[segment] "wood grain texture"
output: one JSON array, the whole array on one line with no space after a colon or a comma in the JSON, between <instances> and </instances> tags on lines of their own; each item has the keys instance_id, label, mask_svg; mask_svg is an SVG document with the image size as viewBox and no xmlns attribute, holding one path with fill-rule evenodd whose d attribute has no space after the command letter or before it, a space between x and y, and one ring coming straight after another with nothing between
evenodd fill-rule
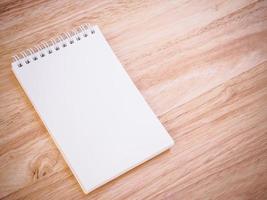
<instances>
[{"instance_id":1,"label":"wood grain texture","mask_svg":"<svg viewBox=\"0 0 267 200\"><path fill-rule=\"evenodd\" d=\"M267 1L239 0L232 1L216 0L122 1L84 1L26 0L22 1L2 0L0 4L0 183L0 198L5 199L241 199L267 199ZM63 32L87 22L99 25L112 48L139 89L176 142L173 148L87 195L84 195L14 76L11 71L11 56Z\"/></svg>"}]
</instances>

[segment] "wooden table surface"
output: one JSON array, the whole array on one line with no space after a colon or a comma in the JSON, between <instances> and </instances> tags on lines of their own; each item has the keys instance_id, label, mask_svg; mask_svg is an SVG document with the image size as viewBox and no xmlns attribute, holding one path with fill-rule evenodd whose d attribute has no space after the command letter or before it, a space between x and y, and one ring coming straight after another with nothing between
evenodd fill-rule
<instances>
[{"instance_id":1,"label":"wooden table surface","mask_svg":"<svg viewBox=\"0 0 267 200\"><path fill-rule=\"evenodd\" d=\"M0 5L0 198L7 199L169 199L267 199L267 1L237 0L233 1L215 0L118 1L77 1L63 0L59 1L29 0L18 1L10 0L1 0ZM170 150L151 160L87 195L83 193L23 91L11 71L11 56L84 23L98 24L116 54L147 101L175 141L175 146Z\"/></svg>"}]
</instances>

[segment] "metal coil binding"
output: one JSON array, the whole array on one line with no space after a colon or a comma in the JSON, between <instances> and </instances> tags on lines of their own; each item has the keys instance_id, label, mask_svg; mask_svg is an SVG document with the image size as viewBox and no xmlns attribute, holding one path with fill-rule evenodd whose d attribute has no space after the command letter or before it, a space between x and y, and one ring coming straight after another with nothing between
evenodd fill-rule
<instances>
[{"instance_id":1,"label":"metal coil binding","mask_svg":"<svg viewBox=\"0 0 267 200\"><path fill-rule=\"evenodd\" d=\"M13 64L14 63L19 67L23 67L23 66L31 63L37 61L37 60L46 56L53 53L54 51L58 51L62 48L66 48L69 45L71 45L89 36L95 34L95 31L93 27L89 24L84 24L68 32L65 32L58 36L54 38L52 38L46 42L42 42L42 43L37 45L34 47L21 52L19 54L12 56L13 60Z\"/></svg>"}]
</instances>

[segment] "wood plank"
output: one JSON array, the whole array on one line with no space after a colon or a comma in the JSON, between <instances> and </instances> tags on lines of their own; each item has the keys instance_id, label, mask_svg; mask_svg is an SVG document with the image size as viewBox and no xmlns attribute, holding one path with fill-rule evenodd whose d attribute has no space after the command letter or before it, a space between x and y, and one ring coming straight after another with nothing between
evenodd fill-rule
<instances>
[{"instance_id":1,"label":"wood plank","mask_svg":"<svg viewBox=\"0 0 267 200\"><path fill-rule=\"evenodd\" d=\"M42 199L58 199L65 198L85 199L89 198L108 199L142 199L146 198L161 199L192 199L196 198L209 199L228 199L232 196L236 199L266 199L267 166L266 137L266 98L267 22L267 1L244 0L230 1L217 0L213 1L204 0L160 1L83 1L28 0L20 1L5 0L0 2L0 176L0 198L13 199L25 198ZM82 192L63 160L44 127L12 73L10 68L11 56L48 39L62 32L67 31L85 22L96 23L100 26L119 59L150 105L175 139L177 143L172 150L148 162L86 196Z\"/></svg>"},{"instance_id":2,"label":"wood plank","mask_svg":"<svg viewBox=\"0 0 267 200\"><path fill-rule=\"evenodd\" d=\"M73 186L73 177L66 176L66 171L59 172L66 180L58 180L58 174L54 175L49 179L45 179L28 186L8 196L7 199L28 198L44 199L49 192L50 198L83 198L88 197L104 199L139 199L146 198L157 199L212 198L210 199L232 197L236 195L239 198L250 199L255 194L262 198L267 195L265 192L267 188L267 153L267 124L263 122L267 121L267 62L266 62L206 93L184 105L180 106L160 117L175 140L176 146L169 151L148 162L86 196L77 194L78 188ZM59 188L69 192L59 194Z\"/></svg>"}]
</instances>

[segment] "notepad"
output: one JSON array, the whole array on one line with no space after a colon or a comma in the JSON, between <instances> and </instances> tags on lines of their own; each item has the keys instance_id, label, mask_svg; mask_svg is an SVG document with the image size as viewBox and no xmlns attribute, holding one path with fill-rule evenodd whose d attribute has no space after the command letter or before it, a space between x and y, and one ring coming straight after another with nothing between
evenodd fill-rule
<instances>
[{"instance_id":1,"label":"notepad","mask_svg":"<svg viewBox=\"0 0 267 200\"><path fill-rule=\"evenodd\" d=\"M117 58L102 34L98 26L90 26L86 24L34 48L25 51L15 56L12 65L12 69L17 79L30 100L69 167L79 183L83 191L87 193L93 190L157 155L171 147L174 143L172 139L146 102Z\"/></svg>"}]
</instances>

